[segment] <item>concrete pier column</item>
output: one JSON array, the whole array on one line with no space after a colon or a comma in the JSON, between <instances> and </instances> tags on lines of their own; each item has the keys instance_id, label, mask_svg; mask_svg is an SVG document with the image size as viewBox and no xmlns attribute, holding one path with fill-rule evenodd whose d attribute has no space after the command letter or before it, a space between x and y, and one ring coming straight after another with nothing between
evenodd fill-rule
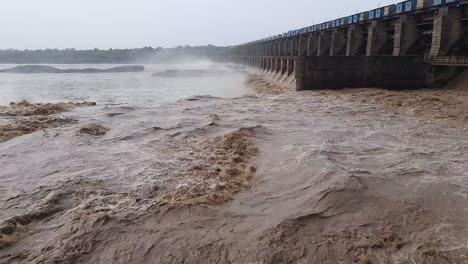
<instances>
[{"instance_id":1,"label":"concrete pier column","mask_svg":"<svg viewBox=\"0 0 468 264\"><path fill-rule=\"evenodd\" d=\"M337 28L332 31L331 35L330 52L330 56L335 56L342 55L346 54L346 34L344 29L341 29Z\"/></svg>"},{"instance_id":2,"label":"concrete pier column","mask_svg":"<svg viewBox=\"0 0 468 264\"><path fill-rule=\"evenodd\" d=\"M318 45L317 52L317 56L321 56L328 55L330 54L330 50L331 36L330 31L322 31L324 32L320 32L318 39Z\"/></svg>"},{"instance_id":3,"label":"concrete pier column","mask_svg":"<svg viewBox=\"0 0 468 264\"><path fill-rule=\"evenodd\" d=\"M295 61L292 59L287 59L287 76L290 76L294 71Z\"/></svg>"},{"instance_id":4,"label":"concrete pier column","mask_svg":"<svg viewBox=\"0 0 468 264\"><path fill-rule=\"evenodd\" d=\"M295 39L295 43L294 52L293 56L300 56L302 43L301 44L302 39L302 36L296 36Z\"/></svg>"},{"instance_id":5,"label":"concrete pier column","mask_svg":"<svg viewBox=\"0 0 468 264\"><path fill-rule=\"evenodd\" d=\"M443 7L438 9L438 13L434 19L432 40L432 44L430 52L430 56L441 56L446 55L463 36L464 32L462 22L461 20L462 16L461 8L455 8Z\"/></svg>"},{"instance_id":6,"label":"concrete pier column","mask_svg":"<svg viewBox=\"0 0 468 264\"><path fill-rule=\"evenodd\" d=\"M296 53L296 45L295 43L297 42L295 37L293 37L290 39L290 43L289 45L290 51L289 55L292 56L297 56L295 55Z\"/></svg>"},{"instance_id":7,"label":"concrete pier column","mask_svg":"<svg viewBox=\"0 0 468 264\"><path fill-rule=\"evenodd\" d=\"M307 39L309 38L301 36L299 39L298 44L298 56L305 56L307 53Z\"/></svg>"},{"instance_id":8,"label":"concrete pier column","mask_svg":"<svg viewBox=\"0 0 468 264\"><path fill-rule=\"evenodd\" d=\"M373 56L381 54L382 50L386 43L388 39L388 38L385 26L383 22L381 21L372 21L368 28L368 36L366 52L366 56Z\"/></svg>"},{"instance_id":9,"label":"concrete pier column","mask_svg":"<svg viewBox=\"0 0 468 264\"><path fill-rule=\"evenodd\" d=\"M284 39L283 44L283 50L281 55L284 56L286 56L288 53L288 45L289 41L288 39Z\"/></svg>"},{"instance_id":10,"label":"concrete pier column","mask_svg":"<svg viewBox=\"0 0 468 264\"><path fill-rule=\"evenodd\" d=\"M289 53L288 55L290 56L294 56L294 52L296 44L296 38L292 37L289 41L289 49L290 47ZM288 64L289 66L289 62L288 60Z\"/></svg>"},{"instance_id":11,"label":"concrete pier column","mask_svg":"<svg viewBox=\"0 0 468 264\"><path fill-rule=\"evenodd\" d=\"M281 74L284 74L287 70L287 60L285 59L280 59L281 63Z\"/></svg>"},{"instance_id":12,"label":"concrete pier column","mask_svg":"<svg viewBox=\"0 0 468 264\"><path fill-rule=\"evenodd\" d=\"M410 50L416 43L418 39L418 33L416 20L415 16L409 15L401 15L395 25L394 43L393 50L393 55L396 56L407 55Z\"/></svg>"},{"instance_id":13,"label":"concrete pier column","mask_svg":"<svg viewBox=\"0 0 468 264\"><path fill-rule=\"evenodd\" d=\"M296 91L300 91L305 90L306 87L304 85L303 79L305 68L305 58L302 56L301 56L296 59L295 73L296 85Z\"/></svg>"},{"instance_id":14,"label":"concrete pier column","mask_svg":"<svg viewBox=\"0 0 468 264\"><path fill-rule=\"evenodd\" d=\"M307 39L307 56L317 55L318 43L318 34L310 34L308 38Z\"/></svg>"},{"instance_id":15,"label":"concrete pier column","mask_svg":"<svg viewBox=\"0 0 468 264\"><path fill-rule=\"evenodd\" d=\"M300 36L297 36L293 39L295 39L294 41L293 56L298 56L299 52L300 44Z\"/></svg>"}]
</instances>

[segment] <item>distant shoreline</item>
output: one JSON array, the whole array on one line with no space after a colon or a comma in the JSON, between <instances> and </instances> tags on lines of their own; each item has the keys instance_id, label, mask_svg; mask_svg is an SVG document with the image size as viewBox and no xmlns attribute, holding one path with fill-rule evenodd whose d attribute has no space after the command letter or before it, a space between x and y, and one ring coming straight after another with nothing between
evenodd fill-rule
<instances>
[{"instance_id":1,"label":"distant shoreline","mask_svg":"<svg viewBox=\"0 0 468 264\"><path fill-rule=\"evenodd\" d=\"M143 72L145 69L145 67L140 65L114 67L106 69L88 68L83 68L81 69L77 68L65 69L61 69L49 66L41 65L25 65L21 66L17 66L12 68L0 70L0 74L3 73L24 74L47 73L55 74L74 73L112 73L135 72Z\"/></svg>"}]
</instances>

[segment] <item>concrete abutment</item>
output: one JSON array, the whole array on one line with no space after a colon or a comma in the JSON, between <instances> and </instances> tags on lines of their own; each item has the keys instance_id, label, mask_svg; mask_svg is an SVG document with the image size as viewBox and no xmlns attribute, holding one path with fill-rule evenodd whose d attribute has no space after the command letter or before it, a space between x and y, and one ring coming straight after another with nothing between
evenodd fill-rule
<instances>
[{"instance_id":1,"label":"concrete abutment","mask_svg":"<svg viewBox=\"0 0 468 264\"><path fill-rule=\"evenodd\" d=\"M408 55L411 49L416 43L419 38L415 15L401 15L395 25L395 29L393 51L393 55L395 56Z\"/></svg>"},{"instance_id":2,"label":"concrete abutment","mask_svg":"<svg viewBox=\"0 0 468 264\"><path fill-rule=\"evenodd\" d=\"M437 14L434 20L433 28L432 43L430 53L431 56L440 56L445 55L456 45L459 40L463 37L464 31L463 25L461 19L462 15L461 11L463 10L456 8L444 7L439 9Z\"/></svg>"}]
</instances>

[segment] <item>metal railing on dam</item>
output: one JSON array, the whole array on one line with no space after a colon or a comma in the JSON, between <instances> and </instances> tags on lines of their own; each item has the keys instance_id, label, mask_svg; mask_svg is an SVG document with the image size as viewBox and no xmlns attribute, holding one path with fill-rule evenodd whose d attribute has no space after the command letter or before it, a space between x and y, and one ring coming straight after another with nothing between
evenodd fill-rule
<instances>
[{"instance_id":1,"label":"metal railing on dam","mask_svg":"<svg viewBox=\"0 0 468 264\"><path fill-rule=\"evenodd\" d=\"M426 56L425 58L425 62L429 64L435 65L452 66L459 66L468 67L468 57L464 56Z\"/></svg>"}]
</instances>

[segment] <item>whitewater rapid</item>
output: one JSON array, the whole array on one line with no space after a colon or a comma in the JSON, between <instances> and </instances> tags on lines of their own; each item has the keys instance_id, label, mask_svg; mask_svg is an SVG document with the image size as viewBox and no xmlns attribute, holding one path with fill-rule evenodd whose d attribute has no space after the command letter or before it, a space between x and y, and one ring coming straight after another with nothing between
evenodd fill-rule
<instances>
[{"instance_id":1,"label":"whitewater rapid","mask_svg":"<svg viewBox=\"0 0 468 264\"><path fill-rule=\"evenodd\" d=\"M468 173L467 94L459 91L387 91L375 89L353 89L355 90L288 92L277 95L248 94L233 98L198 96L152 105L99 103L95 106L79 107L59 115L75 121L59 127L45 129L0 144L0 181L1 221L26 222L7 237L15 241L0 250L0 263L148 263L315 263L338 262L353 263L364 257L376 263L465 263L468 252L468 209ZM95 124L108 128L107 133L98 136L78 134L83 125Z\"/></svg>"}]
</instances>

